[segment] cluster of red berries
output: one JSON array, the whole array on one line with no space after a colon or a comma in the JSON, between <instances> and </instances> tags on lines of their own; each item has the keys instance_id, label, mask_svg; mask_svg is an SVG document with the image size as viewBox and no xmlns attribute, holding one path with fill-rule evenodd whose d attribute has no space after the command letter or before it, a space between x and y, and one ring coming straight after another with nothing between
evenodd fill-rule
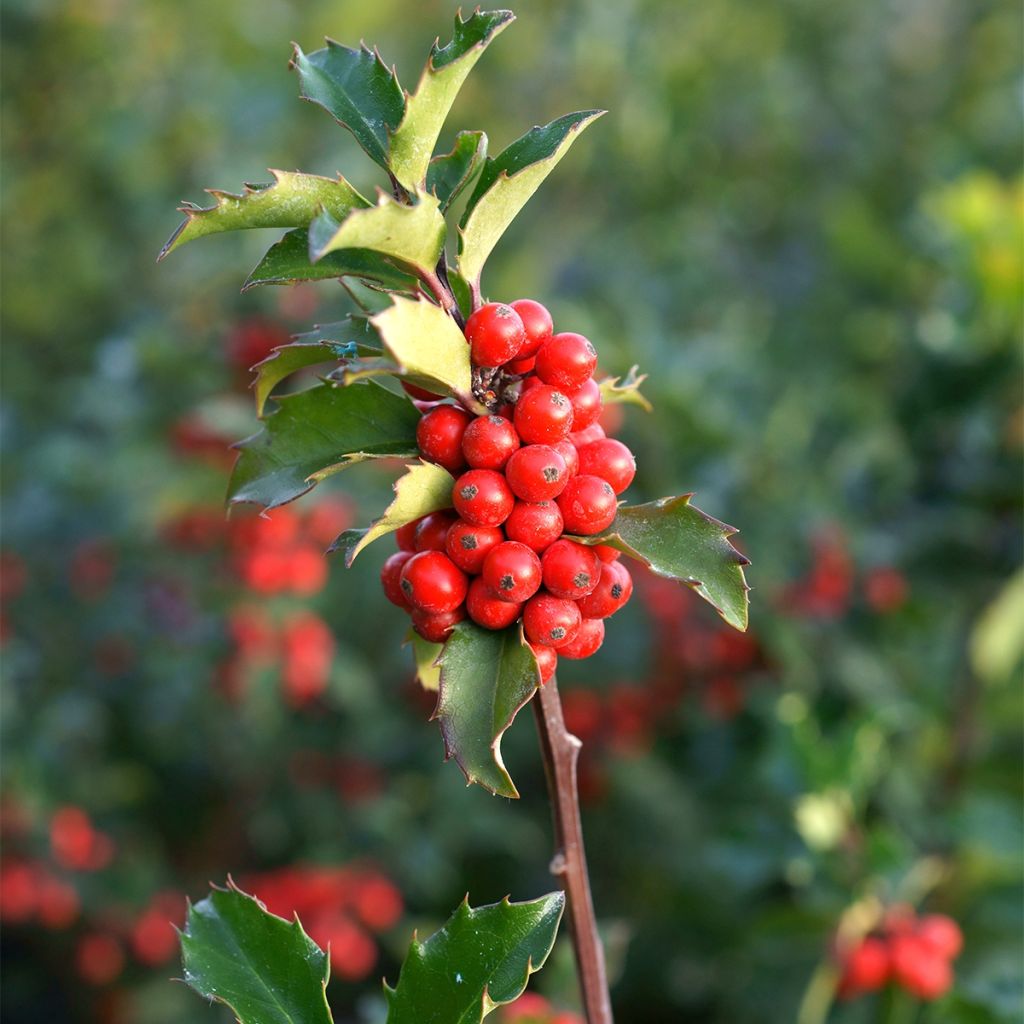
<instances>
[{"instance_id":1,"label":"cluster of red berries","mask_svg":"<svg viewBox=\"0 0 1024 1024\"><path fill-rule=\"evenodd\" d=\"M607 437L599 422L603 397L593 376L598 356L588 339L576 333L553 333L552 317L542 305L529 299L508 304L488 303L472 314L466 325L477 395L494 413L477 416L449 402L424 402L416 436L421 455L456 476L452 494L453 511L435 512L397 531L398 552L386 561L381 580L388 600L410 612L415 630L429 641L440 642L466 617L483 627L499 631L521 620L545 682L553 672L559 656L575 659L591 656L604 642L604 620L622 607L632 594L632 579L612 546L579 544L569 536L595 536L608 528L616 516L617 499L636 474L633 455L623 443Z\"/></svg>"},{"instance_id":2,"label":"cluster of red berries","mask_svg":"<svg viewBox=\"0 0 1024 1024\"><path fill-rule=\"evenodd\" d=\"M880 989L889 982L899 985L921 1000L934 1000L945 994L953 984L952 962L959 954L963 945L962 933L957 923L946 915L934 914L918 918L912 908L900 905L890 909L881 927L840 956L841 977L838 992L845 999Z\"/></svg>"}]
</instances>

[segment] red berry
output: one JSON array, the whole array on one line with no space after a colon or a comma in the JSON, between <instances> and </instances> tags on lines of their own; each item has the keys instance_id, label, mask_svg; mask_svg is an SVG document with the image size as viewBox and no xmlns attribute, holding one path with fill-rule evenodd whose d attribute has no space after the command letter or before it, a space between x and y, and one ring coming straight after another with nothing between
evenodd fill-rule
<instances>
[{"instance_id":1,"label":"red berry","mask_svg":"<svg viewBox=\"0 0 1024 1024\"><path fill-rule=\"evenodd\" d=\"M617 505L615 492L608 482L597 476L581 474L570 480L557 499L562 515L566 532L588 536L600 533L612 523L616 515Z\"/></svg>"},{"instance_id":2,"label":"red berry","mask_svg":"<svg viewBox=\"0 0 1024 1024\"><path fill-rule=\"evenodd\" d=\"M553 499L561 493L569 480L564 458L550 446L541 444L531 444L514 452L509 460L505 471L508 484L514 494L523 501L538 502Z\"/></svg>"},{"instance_id":3,"label":"red berry","mask_svg":"<svg viewBox=\"0 0 1024 1024\"><path fill-rule=\"evenodd\" d=\"M449 529L446 540L445 549L450 559L464 572L475 575L481 572L485 557L490 550L504 541L504 535L500 527L477 526L458 519Z\"/></svg>"},{"instance_id":4,"label":"red berry","mask_svg":"<svg viewBox=\"0 0 1024 1024\"><path fill-rule=\"evenodd\" d=\"M524 543L538 553L542 552L552 543L560 537L563 531L563 523L561 513L554 501L545 501L534 503L518 501L504 525L505 533L509 540Z\"/></svg>"},{"instance_id":5,"label":"red berry","mask_svg":"<svg viewBox=\"0 0 1024 1024\"><path fill-rule=\"evenodd\" d=\"M499 303L487 303L474 312L466 323L465 333L471 347L471 359L476 366L492 367L501 366L516 356L526 340L526 332L520 315L510 306Z\"/></svg>"},{"instance_id":6,"label":"red berry","mask_svg":"<svg viewBox=\"0 0 1024 1024\"><path fill-rule=\"evenodd\" d=\"M554 673L557 666L558 656L557 652L552 648L547 646L536 644L530 644L531 648L536 658L542 685L548 681Z\"/></svg>"},{"instance_id":7,"label":"red berry","mask_svg":"<svg viewBox=\"0 0 1024 1024\"><path fill-rule=\"evenodd\" d=\"M418 446L425 459L441 466L454 474L458 473L465 464L461 446L464 433L471 418L468 412L453 405L445 404L435 407L422 416L418 424L416 433Z\"/></svg>"},{"instance_id":8,"label":"red berry","mask_svg":"<svg viewBox=\"0 0 1024 1024\"><path fill-rule=\"evenodd\" d=\"M448 638L454 626L465 618L465 606L461 605L454 610L441 613L430 613L414 608L411 614L411 621L414 629L423 638L434 643L442 643Z\"/></svg>"},{"instance_id":9,"label":"red berry","mask_svg":"<svg viewBox=\"0 0 1024 1024\"><path fill-rule=\"evenodd\" d=\"M890 967L888 946L881 938L869 936L851 950L844 960L842 966L842 975L839 987L840 994L846 997L879 989L888 981Z\"/></svg>"},{"instance_id":10,"label":"red berry","mask_svg":"<svg viewBox=\"0 0 1024 1024\"><path fill-rule=\"evenodd\" d=\"M622 552L618 549L609 545L598 544L593 546L593 549L603 563L607 563L617 561L621 556Z\"/></svg>"},{"instance_id":11,"label":"red berry","mask_svg":"<svg viewBox=\"0 0 1024 1024\"><path fill-rule=\"evenodd\" d=\"M916 934L896 934L891 937L889 944L893 980L923 1000L936 999L947 991L952 983L952 972L949 960L939 955Z\"/></svg>"},{"instance_id":12,"label":"red berry","mask_svg":"<svg viewBox=\"0 0 1024 1024\"><path fill-rule=\"evenodd\" d=\"M578 449L589 443L605 438L606 434L604 429L599 423L595 423L590 426L580 431L570 433L568 440Z\"/></svg>"},{"instance_id":13,"label":"red berry","mask_svg":"<svg viewBox=\"0 0 1024 1024\"><path fill-rule=\"evenodd\" d=\"M481 577L494 596L511 602L522 603L535 594L541 585L542 571L540 558L530 547L520 542L506 541L492 549L485 558Z\"/></svg>"},{"instance_id":14,"label":"red berry","mask_svg":"<svg viewBox=\"0 0 1024 1024\"><path fill-rule=\"evenodd\" d=\"M577 602L584 618L608 618L627 603L632 594L633 582L629 572L621 562L614 561L603 565L598 584L592 593L582 598Z\"/></svg>"},{"instance_id":15,"label":"red berry","mask_svg":"<svg viewBox=\"0 0 1024 1024\"><path fill-rule=\"evenodd\" d=\"M570 396L570 400L573 410L573 431L579 432L594 424L602 412L603 404L599 386L592 378L588 378L584 383L581 388Z\"/></svg>"},{"instance_id":16,"label":"red berry","mask_svg":"<svg viewBox=\"0 0 1024 1024\"><path fill-rule=\"evenodd\" d=\"M518 375L524 375L530 372L534 369L536 361L535 356L513 360L506 364L505 369L509 374Z\"/></svg>"},{"instance_id":17,"label":"red berry","mask_svg":"<svg viewBox=\"0 0 1024 1024\"><path fill-rule=\"evenodd\" d=\"M592 343L580 334L568 332L554 335L540 347L537 353L536 373L545 383L559 388L568 394L580 389L596 369L597 355Z\"/></svg>"},{"instance_id":18,"label":"red berry","mask_svg":"<svg viewBox=\"0 0 1024 1024\"><path fill-rule=\"evenodd\" d=\"M626 445L615 439L604 438L578 448L580 473L597 476L607 481L612 487L617 495L626 490L635 476L636 468L634 456Z\"/></svg>"},{"instance_id":19,"label":"red berry","mask_svg":"<svg viewBox=\"0 0 1024 1024\"><path fill-rule=\"evenodd\" d=\"M932 914L921 918L917 927L917 933L920 939L924 942L939 955L950 960L955 959L961 951L963 946L963 936L960 928L956 922L946 915Z\"/></svg>"},{"instance_id":20,"label":"red berry","mask_svg":"<svg viewBox=\"0 0 1024 1024\"><path fill-rule=\"evenodd\" d=\"M415 551L415 532L420 520L417 519L398 528L395 532L395 538L399 550L413 552Z\"/></svg>"},{"instance_id":21,"label":"red berry","mask_svg":"<svg viewBox=\"0 0 1024 1024\"><path fill-rule=\"evenodd\" d=\"M406 610L411 610L411 605L400 586L400 575L405 564L413 557L413 553L408 551L398 551L391 555L385 562L382 568L380 576L382 585L386 598L395 605Z\"/></svg>"},{"instance_id":22,"label":"red berry","mask_svg":"<svg viewBox=\"0 0 1024 1024\"><path fill-rule=\"evenodd\" d=\"M438 614L454 611L465 599L468 583L466 576L442 551L425 551L417 554L407 561L399 575L402 591L414 608L429 614Z\"/></svg>"},{"instance_id":23,"label":"red berry","mask_svg":"<svg viewBox=\"0 0 1024 1024\"><path fill-rule=\"evenodd\" d=\"M567 472L567 479L570 479L578 474L579 468L579 458L577 449L570 440L565 439L550 446L562 456L566 464Z\"/></svg>"},{"instance_id":24,"label":"red berry","mask_svg":"<svg viewBox=\"0 0 1024 1024\"><path fill-rule=\"evenodd\" d=\"M463 519L477 526L498 526L506 520L513 507L515 499L504 476L494 470L474 469L463 474L457 479L453 489L452 499L456 510Z\"/></svg>"},{"instance_id":25,"label":"red berry","mask_svg":"<svg viewBox=\"0 0 1024 1024\"><path fill-rule=\"evenodd\" d=\"M605 625L602 619L583 619L575 638L569 643L559 649L559 656L574 660L580 660L591 656L601 647L605 636Z\"/></svg>"},{"instance_id":26,"label":"red berry","mask_svg":"<svg viewBox=\"0 0 1024 1024\"><path fill-rule=\"evenodd\" d=\"M523 611L523 628L531 644L540 644L557 649L569 643L574 639L579 628L582 617L576 604L554 596L542 591L527 602Z\"/></svg>"},{"instance_id":27,"label":"red berry","mask_svg":"<svg viewBox=\"0 0 1024 1024\"><path fill-rule=\"evenodd\" d=\"M472 468L499 470L503 468L511 455L520 447L520 439L512 423L506 418L496 415L476 417L468 426L462 439L462 448L465 459Z\"/></svg>"},{"instance_id":28,"label":"red berry","mask_svg":"<svg viewBox=\"0 0 1024 1024\"><path fill-rule=\"evenodd\" d=\"M522 299L511 303L512 308L519 314L524 326L526 339L518 354L520 359L527 357L535 356L541 345L552 336L553 328L553 322L550 313L542 304L530 299Z\"/></svg>"},{"instance_id":29,"label":"red berry","mask_svg":"<svg viewBox=\"0 0 1024 1024\"><path fill-rule=\"evenodd\" d=\"M595 552L586 546L563 538L556 541L546 549L541 560L543 584L548 591L558 597L570 600L577 600L589 594L596 588L601 572L601 562Z\"/></svg>"},{"instance_id":30,"label":"red berry","mask_svg":"<svg viewBox=\"0 0 1024 1024\"><path fill-rule=\"evenodd\" d=\"M511 625L519 618L522 608L520 603L506 601L494 596L490 591L483 578L476 578L470 584L466 601L466 609L469 617L480 626L493 630L503 629Z\"/></svg>"},{"instance_id":31,"label":"red berry","mask_svg":"<svg viewBox=\"0 0 1024 1024\"><path fill-rule=\"evenodd\" d=\"M411 397L420 401L435 401L442 398L441 395L431 392L423 388L403 380L401 383L403 388Z\"/></svg>"},{"instance_id":32,"label":"red berry","mask_svg":"<svg viewBox=\"0 0 1024 1024\"><path fill-rule=\"evenodd\" d=\"M429 514L418 521L414 538L415 550L419 552L429 550L444 551L447 533L452 525L456 520L455 514L447 509Z\"/></svg>"},{"instance_id":33,"label":"red berry","mask_svg":"<svg viewBox=\"0 0 1024 1024\"><path fill-rule=\"evenodd\" d=\"M525 444L553 444L568 437L572 423L572 406L565 394L547 385L540 385L523 392L515 406L514 419L515 428Z\"/></svg>"},{"instance_id":34,"label":"red berry","mask_svg":"<svg viewBox=\"0 0 1024 1024\"><path fill-rule=\"evenodd\" d=\"M524 394L536 387L544 386L544 382L532 372L524 378L520 384L520 397Z\"/></svg>"}]
</instances>

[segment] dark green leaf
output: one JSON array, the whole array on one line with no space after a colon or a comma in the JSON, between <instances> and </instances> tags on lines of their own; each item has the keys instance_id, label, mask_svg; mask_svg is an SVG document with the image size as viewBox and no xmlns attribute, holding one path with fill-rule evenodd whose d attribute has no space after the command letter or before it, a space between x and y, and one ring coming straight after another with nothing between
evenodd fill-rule
<instances>
[{"instance_id":1,"label":"dark green leaf","mask_svg":"<svg viewBox=\"0 0 1024 1024\"><path fill-rule=\"evenodd\" d=\"M405 97L393 70L387 68L377 52L362 46L358 49L350 49L328 38L325 48L306 54L296 45L291 64L299 72L302 97L322 106L341 124L350 130L368 155L383 168L388 169L390 138L402 120L405 108Z\"/></svg>"},{"instance_id":2,"label":"dark green leaf","mask_svg":"<svg viewBox=\"0 0 1024 1024\"><path fill-rule=\"evenodd\" d=\"M207 190L216 200L216 205L204 208L187 202L179 208L187 217L163 247L158 259L162 259L176 248L198 237L224 231L258 228L306 227L320 210L325 209L341 220L354 209L371 206L342 176L332 179L299 172L287 172L270 169L275 181L269 184L246 185L244 193L238 195L218 190Z\"/></svg>"},{"instance_id":3,"label":"dark green leaf","mask_svg":"<svg viewBox=\"0 0 1024 1024\"><path fill-rule=\"evenodd\" d=\"M365 316L349 316L339 321L317 325L310 331L296 335L294 339L296 343L305 344L325 343L340 346L347 350L339 355L366 354L381 351L382 345L379 335Z\"/></svg>"},{"instance_id":4,"label":"dark green leaf","mask_svg":"<svg viewBox=\"0 0 1024 1024\"><path fill-rule=\"evenodd\" d=\"M693 589L716 608L725 621L739 630L746 630L748 609L748 590L742 567L750 563L727 539L738 531L713 518L690 504L691 494L663 499L635 507L621 506L611 527L601 535L575 539L588 544L608 544L647 564L656 574L680 581Z\"/></svg>"},{"instance_id":5,"label":"dark green leaf","mask_svg":"<svg viewBox=\"0 0 1024 1024\"><path fill-rule=\"evenodd\" d=\"M505 10L486 12L476 11L464 21L460 13L456 13L453 40L441 49L435 42L415 92L408 96L403 120L391 138L391 169L397 179L409 190L422 186L436 142L452 105L465 79L491 40L514 20L513 12Z\"/></svg>"},{"instance_id":6,"label":"dark green leaf","mask_svg":"<svg viewBox=\"0 0 1024 1024\"><path fill-rule=\"evenodd\" d=\"M524 205L586 127L593 123L605 111L591 110L566 115L545 126L533 128L495 157L488 158L461 220L459 244L459 270L469 282L478 282L485 262L497 241Z\"/></svg>"},{"instance_id":7,"label":"dark green leaf","mask_svg":"<svg viewBox=\"0 0 1024 1024\"><path fill-rule=\"evenodd\" d=\"M242 1024L331 1024L332 1017L325 995L330 968L325 953L307 936L298 920L289 922L267 912L262 905L230 883L228 890L214 888L207 898L190 907L181 942L185 981L199 994L228 1006Z\"/></svg>"},{"instance_id":8,"label":"dark green leaf","mask_svg":"<svg viewBox=\"0 0 1024 1024\"><path fill-rule=\"evenodd\" d=\"M253 384L258 416L262 416L265 404L275 386L283 380L302 369L339 359L338 349L333 346L319 343L312 344L292 344L275 348L269 356L253 367L256 375Z\"/></svg>"},{"instance_id":9,"label":"dark green leaf","mask_svg":"<svg viewBox=\"0 0 1024 1024\"><path fill-rule=\"evenodd\" d=\"M447 154L437 156L431 160L427 171L426 188L440 200L442 213L447 210L477 174L486 158L488 136L483 131L465 131L459 133L452 150Z\"/></svg>"},{"instance_id":10,"label":"dark green leaf","mask_svg":"<svg viewBox=\"0 0 1024 1024\"><path fill-rule=\"evenodd\" d=\"M372 458L395 457L410 458L417 454L415 431L420 416L411 402L369 381L352 387L338 388L323 384L281 399L276 410L267 417L262 431L238 444L240 451L227 491L229 503L249 502L272 508L288 502L311 490L321 479L354 463Z\"/></svg>"},{"instance_id":11,"label":"dark green leaf","mask_svg":"<svg viewBox=\"0 0 1024 1024\"><path fill-rule=\"evenodd\" d=\"M488 1012L521 996L531 975L543 966L553 946L564 907L564 893L555 892L530 902L512 903L507 900L473 910L465 899L442 929L423 941L413 938L394 990L385 986L388 1003L387 1024L479 1024Z\"/></svg>"},{"instance_id":12,"label":"dark green leaf","mask_svg":"<svg viewBox=\"0 0 1024 1024\"><path fill-rule=\"evenodd\" d=\"M500 750L501 738L519 711L533 695L540 683L540 674L534 654L526 643L518 626L499 631L486 630L468 621L457 625L445 645L440 658L441 673L438 703L434 715L439 721L448 757L454 757L469 781L477 783L496 795L518 798L518 793L503 763Z\"/></svg>"}]
</instances>

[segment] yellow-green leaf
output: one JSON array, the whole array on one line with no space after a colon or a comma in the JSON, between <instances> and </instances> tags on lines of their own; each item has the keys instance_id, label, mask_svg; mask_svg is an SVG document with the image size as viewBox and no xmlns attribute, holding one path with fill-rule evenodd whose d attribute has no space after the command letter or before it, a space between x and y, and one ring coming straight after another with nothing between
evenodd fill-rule
<instances>
[{"instance_id":1,"label":"yellow-green leaf","mask_svg":"<svg viewBox=\"0 0 1024 1024\"><path fill-rule=\"evenodd\" d=\"M646 380L648 375L638 373L638 365L633 365L625 377L609 377L602 379L599 383L600 394L604 405L619 404L625 403L638 405L646 411L651 413L653 406L639 390L640 385Z\"/></svg>"}]
</instances>

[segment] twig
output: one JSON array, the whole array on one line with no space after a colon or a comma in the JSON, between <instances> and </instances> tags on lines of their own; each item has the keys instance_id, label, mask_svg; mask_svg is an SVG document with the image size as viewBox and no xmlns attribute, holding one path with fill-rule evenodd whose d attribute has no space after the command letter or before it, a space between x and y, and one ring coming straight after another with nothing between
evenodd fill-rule
<instances>
[{"instance_id":1,"label":"twig","mask_svg":"<svg viewBox=\"0 0 1024 1024\"><path fill-rule=\"evenodd\" d=\"M550 867L551 873L558 878L566 894L578 974L587 1024L613 1024L603 950L596 924L584 847L578 799L577 763L581 742L566 730L556 681L553 676L541 689L533 703L541 745L554 821L555 851Z\"/></svg>"}]
</instances>

